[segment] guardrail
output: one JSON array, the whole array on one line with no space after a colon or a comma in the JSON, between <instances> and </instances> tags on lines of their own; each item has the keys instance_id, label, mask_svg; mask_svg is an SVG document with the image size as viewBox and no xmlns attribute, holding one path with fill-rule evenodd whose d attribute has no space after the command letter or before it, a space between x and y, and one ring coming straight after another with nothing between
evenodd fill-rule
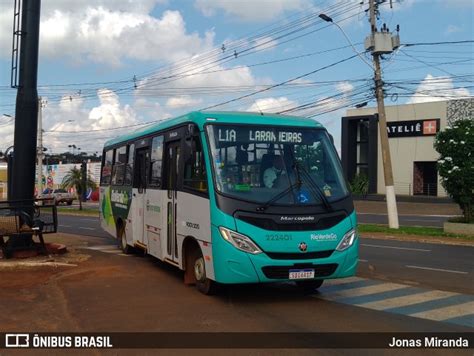
<instances>
[{"instance_id":1,"label":"guardrail","mask_svg":"<svg viewBox=\"0 0 474 356\"><path fill-rule=\"evenodd\" d=\"M416 186L416 192L415 187L412 183L402 182L394 182L395 189L396 195L407 195L411 196L418 195L433 196L437 196L437 183L433 183L421 184Z\"/></svg>"},{"instance_id":2,"label":"guardrail","mask_svg":"<svg viewBox=\"0 0 474 356\"><path fill-rule=\"evenodd\" d=\"M33 236L37 236L41 242L39 248L47 255L46 247L44 241L43 234L57 233L57 210L55 205L39 205L40 202L45 203L39 199L34 200L10 201L0 201L0 247L5 258L9 258L14 249L6 243L5 238Z\"/></svg>"}]
</instances>

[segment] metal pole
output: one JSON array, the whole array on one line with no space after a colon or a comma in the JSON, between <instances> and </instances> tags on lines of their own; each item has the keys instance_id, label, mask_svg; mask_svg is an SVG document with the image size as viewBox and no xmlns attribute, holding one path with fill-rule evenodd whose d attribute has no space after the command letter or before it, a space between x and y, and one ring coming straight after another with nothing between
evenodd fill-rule
<instances>
[{"instance_id":1,"label":"metal pole","mask_svg":"<svg viewBox=\"0 0 474 356\"><path fill-rule=\"evenodd\" d=\"M39 39L40 13L41 0L23 0L22 9L22 18L21 39L19 85L16 102L14 141L13 190L12 199L17 200L29 200L33 199L34 193L34 189L36 158L38 107L37 80Z\"/></svg>"},{"instance_id":2,"label":"metal pole","mask_svg":"<svg viewBox=\"0 0 474 356\"><path fill-rule=\"evenodd\" d=\"M43 139L42 130L42 110L43 104L42 99L43 98L39 97L38 104L38 132L39 136L37 152L37 180L38 194L41 194L42 190L42 181L43 171L42 167L43 167L42 163L43 159L43 142L42 137Z\"/></svg>"},{"instance_id":3,"label":"metal pole","mask_svg":"<svg viewBox=\"0 0 474 356\"><path fill-rule=\"evenodd\" d=\"M390 228L399 229L399 224L396 200L393 177L391 158L388 138L386 118L383 93L383 85L381 73L379 53L373 52L373 58L375 73L375 86L378 110L379 122L379 126L381 142L382 159L384 171L384 176L389 226ZM370 8L370 22L372 35L374 35L377 30L376 23L376 7L375 0L369 0Z\"/></svg>"},{"instance_id":4,"label":"metal pole","mask_svg":"<svg viewBox=\"0 0 474 356\"><path fill-rule=\"evenodd\" d=\"M38 107L37 81L40 17L41 0L23 0L22 8L19 84L17 94L15 116L14 145L14 159L12 173L11 200L24 200L33 201L34 192L37 141ZM23 234L19 236L9 237L8 244L8 249L27 247L32 245L32 234Z\"/></svg>"}]
</instances>

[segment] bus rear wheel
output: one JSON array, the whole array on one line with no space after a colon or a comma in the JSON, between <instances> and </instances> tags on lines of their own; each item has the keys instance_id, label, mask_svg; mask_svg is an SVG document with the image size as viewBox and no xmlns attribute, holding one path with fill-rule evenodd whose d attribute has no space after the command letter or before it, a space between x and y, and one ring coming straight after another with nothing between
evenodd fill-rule
<instances>
[{"instance_id":1,"label":"bus rear wheel","mask_svg":"<svg viewBox=\"0 0 474 356\"><path fill-rule=\"evenodd\" d=\"M305 294L309 294L314 293L317 289L321 287L324 281L325 280L320 279L321 280L296 281L296 286L302 290Z\"/></svg>"},{"instance_id":2,"label":"bus rear wheel","mask_svg":"<svg viewBox=\"0 0 474 356\"><path fill-rule=\"evenodd\" d=\"M118 233L117 240L119 247L122 251L124 254L128 254L132 253L132 248L129 244L128 246L126 235L125 226L124 227L123 225L118 228Z\"/></svg>"},{"instance_id":3,"label":"bus rear wheel","mask_svg":"<svg viewBox=\"0 0 474 356\"><path fill-rule=\"evenodd\" d=\"M194 277L196 281L196 288L202 293L206 295L211 295L215 294L217 290L217 286L215 282L207 278L204 258L200 249L196 249L194 252L192 260L193 260L191 267L194 273Z\"/></svg>"}]
</instances>

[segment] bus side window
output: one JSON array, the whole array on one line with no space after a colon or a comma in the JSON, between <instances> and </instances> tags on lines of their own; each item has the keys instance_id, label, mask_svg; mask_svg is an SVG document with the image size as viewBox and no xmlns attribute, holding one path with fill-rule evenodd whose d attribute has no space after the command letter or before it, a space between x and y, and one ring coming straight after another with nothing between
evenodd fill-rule
<instances>
[{"instance_id":1,"label":"bus side window","mask_svg":"<svg viewBox=\"0 0 474 356\"><path fill-rule=\"evenodd\" d=\"M158 136L153 138L152 143L151 159L150 180L150 186L161 187L162 183L162 172L163 140L163 136Z\"/></svg>"},{"instance_id":2,"label":"bus side window","mask_svg":"<svg viewBox=\"0 0 474 356\"><path fill-rule=\"evenodd\" d=\"M126 146L123 146L115 150L115 158L113 167L112 172L112 185L123 185L124 181L125 171L125 166L127 162L126 158Z\"/></svg>"},{"instance_id":3,"label":"bus side window","mask_svg":"<svg viewBox=\"0 0 474 356\"><path fill-rule=\"evenodd\" d=\"M128 146L128 150L127 163L125 169L125 176L124 185L131 185L132 183L133 172L134 152L134 144L132 144Z\"/></svg>"},{"instance_id":4,"label":"bus side window","mask_svg":"<svg viewBox=\"0 0 474 356\"><path fill-rule=\"evenodd\" d=\"M147 166L149 163L149 148L148 147L142 148L136 150L134 165L133 184L133 188L138 188L138 193L142 193L147 187L148 180L147 177L148 168Z\"/></svg>"},{"instance_id":5,"label":"bus side window","mask_svg":"<svg viewBox=\"0 0 474 356\"><path fill-rule=\"evenodd\" d=\"M103 159L101 175L101 185L109 185L111 181L112 171L112 169L114 150L113 149L106 151L103 155Z\"/></svg>"},{"instance_id":6,"label":"bus side window","mask_svg":"<svg viewBox=\"0 0 474 356\"><path fill-rule=\"evenodd\" d=\"M194 136L186 141L187 150L186 155L186 159L184 167L184 178L183 183L184 187L199 191L199 192L206 193L208 189L206 170L204 158L204 154L201 142L199 136Z\"/></svg>"}]
</instances>

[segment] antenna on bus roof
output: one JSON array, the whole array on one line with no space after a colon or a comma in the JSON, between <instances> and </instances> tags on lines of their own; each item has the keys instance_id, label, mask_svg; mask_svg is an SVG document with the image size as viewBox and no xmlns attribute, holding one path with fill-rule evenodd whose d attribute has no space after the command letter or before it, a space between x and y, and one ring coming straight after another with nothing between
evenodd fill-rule
<instances>
[{"instance_id":1,"label":"antenna on bus roof","mask_svg":"<svg viewBox=\"0 0 474 356\"><path fill-rule=\"evenodd\" d=\"M261 116L264 116L264 114L262 110L260 108L257 102L257 100L255 100L254 103L256 106Z\"/></svg>"}]
</instances>

